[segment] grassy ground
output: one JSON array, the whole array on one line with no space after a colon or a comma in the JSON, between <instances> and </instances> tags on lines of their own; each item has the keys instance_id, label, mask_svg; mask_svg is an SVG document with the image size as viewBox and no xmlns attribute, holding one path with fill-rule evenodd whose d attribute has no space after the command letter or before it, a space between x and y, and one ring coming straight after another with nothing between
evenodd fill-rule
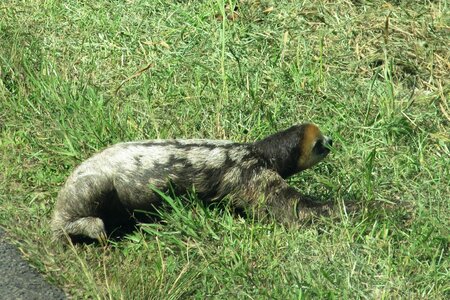
<instances>
[{"instance_id":1,"label":"grassy ground","mask_svg":"<svg viewBox=\"0 0 450 300\"><path fill-rule=\"evenodd\" d=\"M447 0L425 1L241 1L236 14L231 13L235 0L224 10L223 1L73 1L5 0L0 5L0 222L33 265L74 297L157 299L214 298L250 299L357 298L450 299L449 227L450 172L449 41L449 4ZM276 224L263 225L239 218L217 209L207 209L198 204L185 207L175 198L176 210L162 214L168 225L149 224L106 249L91 244L65 250L50 244L49 220L59 187L76 164L107 145L120 141L150 138L223 138L249 142L301 121L313 121L334 137L336 148L325 162L291 179L291 184L310 194L338 202L355 201L364 208L354 216L343 213L337 219L321 219L295 232Z\"/></svg>"}]
</instances>

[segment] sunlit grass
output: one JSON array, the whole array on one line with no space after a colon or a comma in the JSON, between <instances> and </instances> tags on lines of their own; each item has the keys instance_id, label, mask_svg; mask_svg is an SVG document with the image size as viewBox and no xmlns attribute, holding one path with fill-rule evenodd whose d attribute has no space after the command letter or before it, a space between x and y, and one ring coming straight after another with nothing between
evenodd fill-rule
<instances>
[{"instance_id":1,"label":"sunlit grass","mask_svg":"<svg viewBox=\"0 0 450 300\"><path fill-rule=\"evenodd\" d=\"M27 259L49 279L75 297L141 299L230 298L234 299L409 298L448 299L449 295L449 204L450 192L448 32L448 1L394 1L390 4L380 1L239 1L236 17L229 17L237 1L95 1L6 1L0 3L0 225L6 228ZM198 201L166 197L173 209L161 212L162 222L142 225L136 231L106 248L95 245L80 245L66 249L50 244L49 220L59 188L76 165L100 149L119 141L158 138L226 138L246 143L305 120L314 122L334 138L336 148L325 162L290 179L290 183L302 191L339 204L355 201L362 209L357 213L316 220L309 226L293 231L276 224L262 224L234 215L224 208L202 206Z\"/></svg>"}]
</instances>

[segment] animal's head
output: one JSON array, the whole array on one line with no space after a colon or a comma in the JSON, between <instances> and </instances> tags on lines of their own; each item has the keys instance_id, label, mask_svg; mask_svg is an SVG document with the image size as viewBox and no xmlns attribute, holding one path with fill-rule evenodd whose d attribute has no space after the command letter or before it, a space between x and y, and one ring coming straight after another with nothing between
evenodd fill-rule
<instances>
[{"instance_id":1,"label":"animal's head","mask_svg":"<svg viewBox=\"0 0 450 300\"><path fill-rule=\"evenodd\" d=\"M297 164L298 170L300 171L304 170L313 166L325 158L329 154L332 143L332 139L329 137L323 135L320 130L316 125L309 123L304 124L300 125L300 131L299 142L298 146L299 154Z\"/></svg>"},{"instance_id":2,"label":"animal's head","mask_svg":"<svg viewBox=\"0 0 450 300\"><path fill-rule=\"evenodd\" d=\"M318 163L326 157L330 151L332 144L331 138L324 136L316 125L309 123L293 126L283 131L274 134L262 140L255 143L256 148L271 166L284 178L288 177L296 173L311 167Z\"/></svg>"}]
</instances>

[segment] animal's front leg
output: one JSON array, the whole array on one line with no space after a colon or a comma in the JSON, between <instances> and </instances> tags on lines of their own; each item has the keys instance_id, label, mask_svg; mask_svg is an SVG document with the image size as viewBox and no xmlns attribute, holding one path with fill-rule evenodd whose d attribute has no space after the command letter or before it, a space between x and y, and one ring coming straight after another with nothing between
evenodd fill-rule
<instances>
[{"instance_id":1,"label":"animal's front leg","mask_svg":"<svg viewBox=\"0 0 450 300\"><path fill-rule=\"evenodd\" d=\"M327 216L331 215L332 207L330 203L320 203L308 196L300 193L295 189L283 181L283 185L278 187L270 186L266 188L266 201L265 206L269 215L279 222L289 225L300 223L311 220L313 217L322 215Z\"/></svg>"},{"instance_id":2,"label":"animal's front leg","mask_svg":"<svg viewBox=\"0 0 450 300\"><path fill-rule=\"evenodd\" d=\"M242 199L241 207L246 204L250 211L254 215L259 219L273 218L277 221L284 224L289 225L301 222L307 220L316 215L329 215L332 207L328 204L316 202L310 197L303 195L293 188L288 185L282 177L275 172L270 170L265 170L253 176L240 198Z\"/></svg>"}]
</instances>

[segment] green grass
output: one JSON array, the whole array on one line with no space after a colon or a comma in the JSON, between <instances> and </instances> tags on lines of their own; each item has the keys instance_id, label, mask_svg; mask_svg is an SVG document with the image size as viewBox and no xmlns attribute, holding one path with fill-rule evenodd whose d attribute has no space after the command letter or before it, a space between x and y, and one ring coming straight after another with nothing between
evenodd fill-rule
<instances>
[{"instance_id":1,"label":"green grass","mask_svg":"<svg viewBox=\"0 0 450 300\"><path fill-rule=\"evenodd\" d=\"M241 1L237 19L229 20L222 1L69 1L5 0L0 5L0 225L8 230L12 240L39 271L76 298L148 299L223 298L241 299L368 298L450 299L449 227L450 200L449 4L447 0L425 1ZM334 138L337 147L323 163L290 179L291 184L306 193L337 202L355 201L363 208L353 216L342 213L336 219L323 218L295 231L276 224L262 224L231 215L227 210L204 207L197 202L186 206L178 199L168 199L176 209L162 213L165 224L149 224L105 249L95 245L82 245L64 250L50 243L49 221L59 187L78 163L108 145L120 141L157 138L223 138L249 142L302 121L313 121ZM150 69L136 73L150 64Z\"/></svg>"}]
</instances>

